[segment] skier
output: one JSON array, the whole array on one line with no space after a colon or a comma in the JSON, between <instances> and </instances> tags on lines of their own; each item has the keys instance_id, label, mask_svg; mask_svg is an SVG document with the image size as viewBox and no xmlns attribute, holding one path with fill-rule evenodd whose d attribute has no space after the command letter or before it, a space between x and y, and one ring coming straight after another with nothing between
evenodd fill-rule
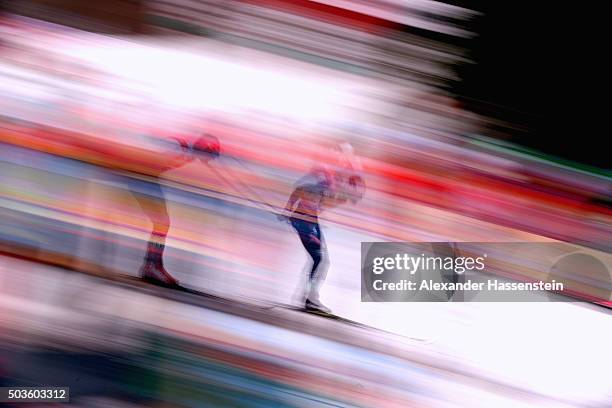
<instances>
[{"instance_id":1,"label":"skier","mask_svg":"<svg viewBox=\"0 0 612 408\"><path fill-rule=\"evenodd\" d=\"M313 167L310 173L298 180L292 193L286 205L283 213L279 214L279 219L290 223L297 233L302 244L312 260L306 286L303 290L303 300L304 310L328 314L332 311L322 304L319 298L319 291L326 277L329 264L326 245L319 224L319 215L325 209L349 202L355 204L363 197L365 186L362 175L362 167L360 162L354 154L352 146L348 143L343 143L336 146L335 152L337 159L335 165L320 165Z\"/></svg>"},{"instance_id":2,"label":"skier","mask_svg":"<svg viewBox=\"0 0 612 408\"><path fill-rule=\"evenodd\" d=\"M181 138L175 138L174 142L180 145L180 153L170 153L160 162L153 181L147 184L146 192L142 192L143 186L134 179L128 180L128 187L131 193L152 223L152 231L148 242L143 264L140 270L140 276L144 280L157 285L174 288L179 288L178 281L164 268L163 257L166 239L170 225L170 221L164 195L158 180L162 173L185 164L197 158L205 164L219 156L220 148L218 139L212 135L204 134L192 144Z\"/></svg>"}]
</instances>

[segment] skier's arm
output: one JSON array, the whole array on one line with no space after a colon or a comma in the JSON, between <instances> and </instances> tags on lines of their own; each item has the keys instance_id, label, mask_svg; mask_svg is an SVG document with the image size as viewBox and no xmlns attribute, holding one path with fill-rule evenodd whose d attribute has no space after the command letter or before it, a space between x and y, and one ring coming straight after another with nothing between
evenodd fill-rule
<instances>
[{"instance_id":1,"label":"skier's arm","mask_svg":"<svg viewBox=\"0 0 612 408\"><path fill-rule=\"evenodd\" d=\"M180 167L190 162L194 159L191 148L187 141L185 139L178 137L173 137L168 139L168 145L172 147L167 151L163 166L165 171Z\"/></svg>"},{"instance_id":2,"label":"skier's arm","mask_svg":"<svg viewBox=\"0 0 612 408\"><path fill-rule=\"evenodd\" d=\"M289 199L285 207L285 211L288 212L293 212L293 209L296 203L302 198L303 194L302 188L298 186L293 192L289 198Z\"/></svg>"},{"instance_id":3,"label":"skier's arm","mask_svg":"<svg viewBox=\"0 0 612 408\"><path fill-rule=\"evenodd\" d=\"M324 205L326 209L334 208L346 203L348 201L347 198L339 194L329 194L331 195L326 195L324 198Z\"/></svg>"},{"instance_id":4,"label":"skier's arm","mask_svg":"<svg viewBox=\"0 0 612 408\"><path fill-rule=\"evenodd\" d=\"M296 203L301 199L303 195L302 188L298 186L292 193L287 202L283 212L278 215L279 219L285 220L291 214Z\"/></svg>"}]
</instances>

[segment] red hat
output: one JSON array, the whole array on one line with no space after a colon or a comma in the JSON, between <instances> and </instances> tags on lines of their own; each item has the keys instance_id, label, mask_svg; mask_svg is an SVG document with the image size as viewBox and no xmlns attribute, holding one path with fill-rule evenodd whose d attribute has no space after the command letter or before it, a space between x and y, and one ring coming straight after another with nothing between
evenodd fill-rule
<instances>
[{"instance_id":1,"label":"red hat","mask_svg":"<svg viewBox=\"0 0 612 408\"><path fill-rule=\"evenodd\" d=\"M217 137L208 134L204 134L196 140L193 144L193 150L196 152L207 154L217 157L220 153L220 143Z\"/></svg>"}]
</instances>

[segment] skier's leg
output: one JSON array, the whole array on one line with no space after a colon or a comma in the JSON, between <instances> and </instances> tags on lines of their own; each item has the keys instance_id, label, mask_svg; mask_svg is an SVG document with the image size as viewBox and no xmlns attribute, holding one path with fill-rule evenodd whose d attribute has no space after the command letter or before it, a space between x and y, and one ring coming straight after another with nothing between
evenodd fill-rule
<instances>
[{"instance_id":1,"label":"skier's leg","mask_svg":"<svg viewBox=\"0 0 612 408\"><path fill-rule=\"evenodd\" d=\"M141 274L143 278L152 280L169 285L175 285L179 283L165 269L163 265L163 256L167 234L170 226L170 222L165 199L160 185L156 183L151 183L148 187L147 194L142 193L130 187L133 196L136 200L145 214L150 220L152 224L152 231L148 243Z\"/></svg>"},{"instance_id":2,"label":"skier's leg","mask_svg":"<svg viewBox=\"0 0 612 408\"><path fill-rule=\"evenodd\" d=\"M328 309L324 307L320 301L319 291L325 280L328 272L329 264L327 249L318 223L315 223L312 228L314 235L317 239L316 241L312 241L307 249L313 260L313 264L309 280L309 291L306 299L316 307L326 311L328 311Z\"/></svg>"},{"instance_id":3,"label":"skier's leg","mask_svg":"<svg viewBox=\"0 0 612 408\"><path fill-rule=\"evenodd\" d=\"M305 290L305 304L307 308L318 309L328 311L321 303L319 297L319 291L326 277L328 266L327 251L320 230L318 223L301 220L297 220L292 223L298 233L302 243L312 260L312 264L309 273L307 286Z\"/></svg>"}]
</instances>

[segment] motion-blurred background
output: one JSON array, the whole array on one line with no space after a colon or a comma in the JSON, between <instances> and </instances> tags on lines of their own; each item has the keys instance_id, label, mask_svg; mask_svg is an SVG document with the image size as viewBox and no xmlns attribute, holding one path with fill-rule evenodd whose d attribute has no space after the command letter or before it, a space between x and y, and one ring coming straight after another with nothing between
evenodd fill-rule
<instances>
[{"instance_id":1,"label":"motion-blurred background","mask_svg":"<svg viewBox=\"0 0 612 408\"><path fill-rule=\"evenodd\" d=\"M72 403L83 407L164 406L209 407L243 406L494 407L605 407L612 403L610 335L612 221L610 160L605 137L589 128L595 113L583 118L574 107L585 101L569 93L573 87L589 88L592 80L572 70L588 59L575 49L582 38L566 32L569 18L580 18L571 6L535 7L530 3L409 0L105 0L0 0L0 385L70 386ZM542 279L552 274L571 288L572 303L360 303L360 243L373 241L550 242L552 250L544 254L508 254L508 274L520 280ZM370 327L358 327L272 307L293 302L307 256L292 228L276 219L296 182L314 166L334 161L330 146L348 140L363 163L366 194L358 204L335 207L320 218L332 262L321 298L338 314ZM183 285L215 295L205 299L151 288L136 282L152 226L133 193L148 193L152 184L161 184L170 217L165 266ZM166 158L181 153L176 137L193 144L205 132L221 140L221 156L207 167L196 160L166 171Z\"/></svg>"}]
</instances>

